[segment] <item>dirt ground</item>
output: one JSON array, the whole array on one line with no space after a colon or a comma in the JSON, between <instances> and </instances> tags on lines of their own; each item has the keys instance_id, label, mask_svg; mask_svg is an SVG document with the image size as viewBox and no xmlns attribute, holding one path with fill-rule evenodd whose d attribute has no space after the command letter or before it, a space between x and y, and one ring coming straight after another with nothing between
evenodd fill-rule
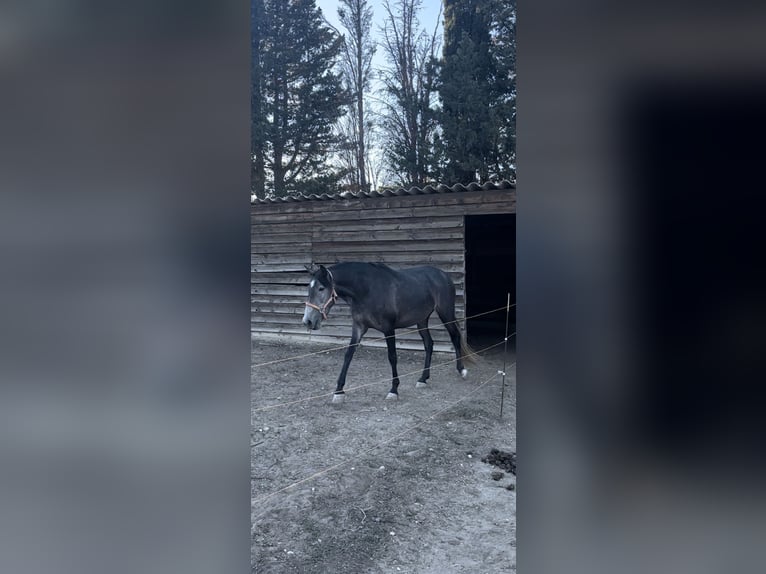
<instances>
[{"instance_id":1,"label":"dirt ground","mask_svg":"<svg viewBox=\"0 0 766 574\"><path fill-rule=\"evenodd\" d=\"M323 348L254 342L252 360L251 499L253 571L259 574L284 573L351 574L380 573L502 573L516 571L516 476L482 461L494 449L516 453L515 356L509 349L503 417L499 416L502 379L496 372L503 369L503 346L485 353L462 380L452 363L432 369L429 388L414 388L423 365L423 352L399 351L400 400L384 400L390 386L390 370L385 349L361 346L349 369L345 404L332 405L330 399L342 361L342 350L260 367L259 363L319 350ZM453 360L454 354L434 353L433 366ZM327 393L320 398L271 408L267 407Z\"/></svg>"}]
</instances>

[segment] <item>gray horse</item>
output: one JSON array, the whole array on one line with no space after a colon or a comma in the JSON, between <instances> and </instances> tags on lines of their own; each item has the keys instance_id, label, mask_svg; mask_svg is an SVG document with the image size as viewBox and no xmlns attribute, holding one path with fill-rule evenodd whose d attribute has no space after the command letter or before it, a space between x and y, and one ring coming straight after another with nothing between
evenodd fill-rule
<instances>
[{"instance_id":1,"label":"gray horse","mask_svg":"<svg viewBox=\"0 0 766 574\"><path fill-rule=\"evenodd\" d=\"M344 361L333 397L333 402L343 402L346 375L355 350L368 329L373 328L385 334L393 379L387 399L397 399L399 383L395 342L395 329L417 326L425 347L425 366L416 386L425 386L429 377L433 343L428 327L429 317L435 310L449 333L456 355L456 369L464 378L467 374L463 361L469 362L471 352L455 320L455 285L446 273L434 267L424 266L398 271L379 263L350 262L337 264L328 268L322 266L310 271L312 275L302 324L312 330L318 330L339 297L350 305L353 323L350 345L345 354Z\"/></svg>"}]
</instances>

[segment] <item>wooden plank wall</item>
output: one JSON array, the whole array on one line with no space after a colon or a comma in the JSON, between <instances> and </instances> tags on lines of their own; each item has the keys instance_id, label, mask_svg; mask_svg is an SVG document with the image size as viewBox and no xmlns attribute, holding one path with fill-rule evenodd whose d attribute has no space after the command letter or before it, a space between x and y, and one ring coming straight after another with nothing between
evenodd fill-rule
<instances>
[{"instance_id":1,"label":"wooden plank wall","mask_svg":"<svg viewBox=\"0 0 766 574\"><path fill-rule=\"evenodd\" d=\"M251 209L251 333L254 340L278 340L298 346L301 342L312 341L334 346L346 345L350 337L350 308L340 300L319 332L308 333L301 323L309 278L304 266L312 262L327 265L347 261L366 261L383 262L395 268L404 268L419 265L433 265L448 272L457 286L457 318L463 318L465 306L464 279L464 214L510 213L515 211L515 191L471 192L365 199L254 204ZM436 351L452 351L447 333L434 313L430 323ZM397 347L422 350L419 333L397 334ZM371 330L362 342L372 346L386 346L384 341L370 341L383 335Z\"/></svg>"}]
</instances>

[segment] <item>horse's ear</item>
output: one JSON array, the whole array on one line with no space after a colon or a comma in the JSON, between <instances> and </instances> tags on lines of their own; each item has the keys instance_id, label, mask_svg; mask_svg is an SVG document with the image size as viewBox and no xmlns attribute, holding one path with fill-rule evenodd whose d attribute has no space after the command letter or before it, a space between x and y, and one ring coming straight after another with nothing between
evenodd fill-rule
<instances>
[{"instance_id":1,"label":"horse's ear","mask_svg":"<svg viewBox=\"0 0 766 574\"><path fill-rule=\"evenodd\" d=\"M317 271L318 269L314 263L313 262L309 264L305 264L304 267L309 274L314 275Z\"/></svg>"},{"instance_id":2,"label":"horse's ear","mask_svg":"<svg viewBox=\"0 0 766 574\"><path fill-rule=\"evenodd\" d=\"M330 285L331 277L329 270L323 265L319 265L315 276L319 280L326 285Z\"/></svg>"}]
</instances>

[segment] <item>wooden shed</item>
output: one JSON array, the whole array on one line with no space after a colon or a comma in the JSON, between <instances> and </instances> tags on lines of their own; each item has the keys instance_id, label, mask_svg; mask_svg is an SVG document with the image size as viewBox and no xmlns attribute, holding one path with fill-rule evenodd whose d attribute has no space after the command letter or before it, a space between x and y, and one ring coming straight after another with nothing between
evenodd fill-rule
<instances>
[{"instance_id":1,"label":"wooden shed","mask_svg":"<svg viewBox=\"0 0 766 574\"><path fill-rule=\"evenodd\" d=\"M313 341L334 345L348 344L351 320L349 307L340 300L319 331L308 332L301 323L309 278L305 266L312 263L328 265L346 261L383 262L397 269L420 265L433 265L449 273L457 287L457 318L469 317L505 306L509 292L515 302L515 227L516 193L514 184L504 181L499 183L417 187L380 192L301 196L253 201L251 207L251 336L253 340L279 340L291 344ZM505 325L505 312L485 314L466 325L469 335ZM430 318L436 351L452 350L447 334L435 314ZM417 333L397 336L397 347L422 349L422 341ZM375 331L370 331L365 339L381 336ZM386 346L381 340L369 345Z\"/></svg>"}]
</instances>

